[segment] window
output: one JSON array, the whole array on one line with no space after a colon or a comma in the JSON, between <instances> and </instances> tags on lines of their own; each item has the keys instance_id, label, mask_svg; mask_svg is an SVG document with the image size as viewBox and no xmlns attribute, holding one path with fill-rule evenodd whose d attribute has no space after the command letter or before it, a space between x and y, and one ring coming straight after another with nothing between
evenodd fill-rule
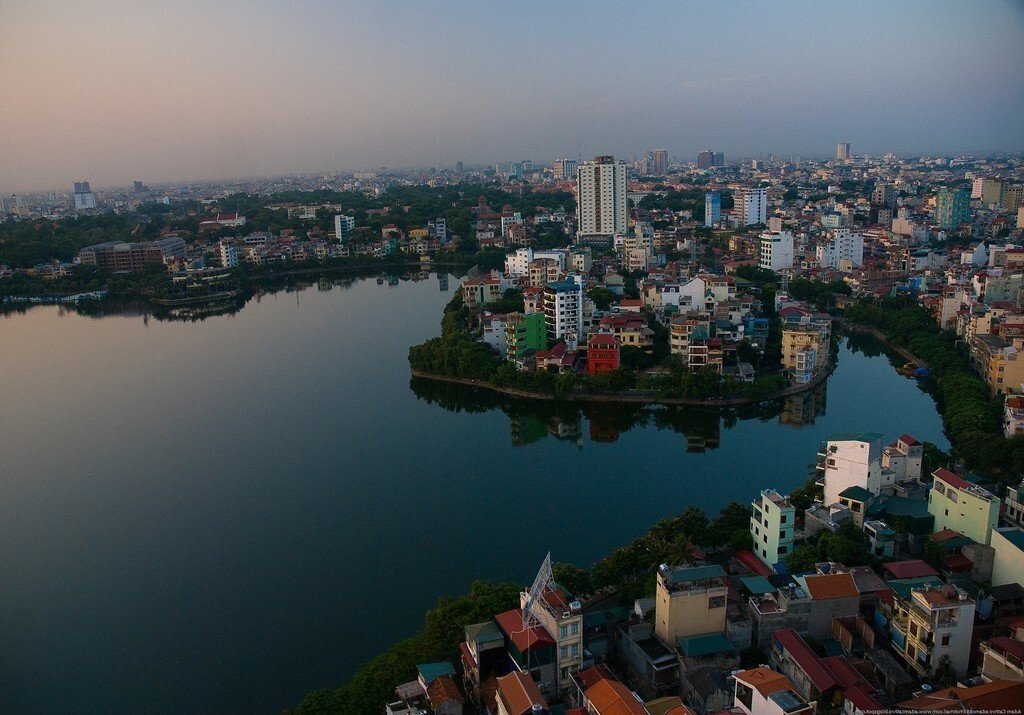
<instances>
[{"instance_id":1,"label":"window","mask_svg":"<svg viewBox=\"0 0 1024 715\"><path fill-rule=\"evenodd\" d=\"M720 608L725 607L726 603L726 596L714 596L708 598L708 608Z\"/></svg>"},{"instance_id":2,"label":"window","mask_svg":"<svg viewBox=\"0 0 1024 715\"><path fill-rule=\"evenodd\" d=\"M946 634L941 636L940 643L941 646L948 646L950 642L950 635Z\"/></svg>"},{"instance_id":3,"label":"window","mask_svg":"<svg viewBox=\"0 0 1024 715\"><path fill-rule=\"evenodd\" d=\"M568 647L566 646L561 646L560 649L560 657L561 659L565 659L567 657L568 653Z\"/></svg>"},{"instance_id":4,"label":"window","mask_svg":"<svg viewBox=\"0 0 1024 715\"><path fill-rule=\"evenodd\" d=\"M786 554L787 550L787 546L779 546L777 552L779 555Z\"/></svg>"},{"instance_id":5,"label":"window","mask_svg":"<svg viewBox=\"0 0 1024 715\"><path fill-rule=\"evenodd\" d=\"M780 523L782 524L786 524L787 522L787 515L782 515L781 518Z\"/></svg>"},{"instance_id":6,"label":"window","mask_svg":"<svg viewBox=\"0 0 1024 715\"><path fill-rule=\"evenodd\" d=\"M579 623L577 622L573 622L570 626L570 634L575 635L579 633Z\"/></svg>"},{"instance_id":7,"label":"window","mask_svg":"<svg viewBox=\"0 0 1024 715\"><path fill-rule=\"evenodd\" d=\"M579 644L574 644L571 646L572 656L574 657L578 657L579 655Z\"/></svg>"},{"instance_id":8,"label":"window","mask_svg":"<svg viewBox=\"0 0 1024 715\"><path fill-rule=\"evenodd\" d=\"M566 637L568 632L567 627L566 625L562 625L560 628L560 635L561 639Z\"/></svg>"}]
</instances>

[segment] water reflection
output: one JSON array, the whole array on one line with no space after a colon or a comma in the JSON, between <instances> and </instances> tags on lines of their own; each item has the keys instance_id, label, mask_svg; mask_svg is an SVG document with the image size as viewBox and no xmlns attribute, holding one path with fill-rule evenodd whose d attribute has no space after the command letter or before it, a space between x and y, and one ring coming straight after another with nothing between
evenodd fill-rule
<instances>
[{"instance_id":1,"label":"water reflection","mask_svg":"<svg viewBox=\"0 0 1024 715\"><path fill-rule=\"evenodd\" d=\"M779 425L808 426L825 413L826 384L810 392L783 400L736 408L717 410L700 408L555 402L519 399L477 388L414 377L410 381L410 388L418 399L456 413L481 413L497 410L508 416L510 441L514 448L529 445L548 437L583 447L586 441L594 443L615 443L625 433L635 429L669 430L686 437L686 451L695 453L720 447L722 428L731 429L740 420L777 421Z\"/></svg>"}]
</instances>

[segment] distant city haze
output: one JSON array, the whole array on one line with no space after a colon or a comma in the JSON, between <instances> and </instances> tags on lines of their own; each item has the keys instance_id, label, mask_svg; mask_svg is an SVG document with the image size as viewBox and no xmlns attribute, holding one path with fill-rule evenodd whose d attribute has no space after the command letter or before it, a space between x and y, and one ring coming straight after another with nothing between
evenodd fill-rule
<instances>
[{"instance_id":1,"label":"distant city haze","mask_svg":"<svg viewBox=\"0 0 1024 715\"><path fill-rule=\"evenodd\" d=\"M1024 150L1019 110L1024 106L1024 5L1019 2L697 3L634 3L318 2L196 2L4 0L0 8L0 59L5 85L0 108L0 192L71 188L73 180L89 179L95 187L292 173L444 165L613 154L624 158L663 146L672 156L691 160L706 146L726 153L727 161L746 156L834 157L838 142L851 142L853 154L946 155Z\"/></svg>"}]
</instances>

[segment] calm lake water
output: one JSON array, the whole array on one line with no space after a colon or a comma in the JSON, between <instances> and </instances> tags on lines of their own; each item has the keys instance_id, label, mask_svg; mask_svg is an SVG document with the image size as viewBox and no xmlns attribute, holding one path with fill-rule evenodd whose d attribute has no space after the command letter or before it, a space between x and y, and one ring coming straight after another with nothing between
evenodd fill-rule
<instances>
[{"instance_id":1,"label":"calm lake water","mask_svg":"<svg viewBox=\"0 0 1024 715\"><path fill-rule=\"evenodd\" d=\"M93 318L47 306L0 318L0 635L0 710L7 712L272 712L296 703L309 690L342 684L362 662L415 630L438 597L463 593L475 578L529 583L545 554L586 565L646 530L653 522L695 503L712 513L730 500L750 501L764 487L788 490L803 483L819 442L833 432L878 431L893 439L904 431L948 447L932 401L915 383L895 374L887 358L841 347L838 367L824 392L749 416L685 411L538 407L408 378L407 347L438 333L442 308L459 282L434 276L393 286L368 279L262 296L237 313L192 323L162 322L135 312Z\"/></svg>"}]
</instances>

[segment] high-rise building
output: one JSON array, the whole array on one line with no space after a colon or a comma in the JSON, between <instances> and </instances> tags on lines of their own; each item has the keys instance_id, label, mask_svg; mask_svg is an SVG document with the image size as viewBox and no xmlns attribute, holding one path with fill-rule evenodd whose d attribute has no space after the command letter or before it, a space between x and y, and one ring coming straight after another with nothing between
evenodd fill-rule
<instances>
[{"instance_id":1,"label":"high-rise building","mask_svg":"<svg viewBox=\"0 0 1024 715\"><path fill-rule=\"evenodd\" d=\"M851 144L847 142L848 143L839 143L837 146L837 151L836 158L839 160L846 160L852 157L851 148Z\"/></svg>"},{"instance_id":2,"label":"high-rise building","mask_svg":"<svg viewBox=\"0 0 1024 715\"><path fill-rule=\"evenodd\" d=\"M570 279L562 282L548 282L544 288L544 305L545 319L549 344L568 337L573 340L577 340L582 336L583 324L584 292L582 280L574 280Z\"/></svg>"},{"instance_id":3,"label":"high-rise building","mask_svg":"<svg viewBox=\"0 0 1024 715\"><path fill-rule=\"evenodd\" d=\"M1004 187L1002 201L1002 208L1011 212L1016 212L1024 203L1024 184L1005 184Z\"/></svg>"},{"instance_id":4,"label":"high-rise building","mask_svg":"<svg viewBox=\"0 0 1024 715\"><path fill-rule=\"evenodd\" d=\"M90 191L89 181L74 182L74 204L76 210L80 210L93 209L97 208L97 203L95 194Z\"/></svg>"},{"instance_id":5,"label":"high-rise building","mask_svg":"<svg viewBox=\"0 0 1024 715\"><path fill-rule=\"evenodd\" d=\"M660 176L667 174L668 158L668 152L664 149L658 149L653 152L653 174Z\"/></svg>"},{"instance_id":6,"label":"high-rise building","mask_svg":"<svg viewBox=\"0 0 1024 715\"><path fill-rule=\"evenodd\" d=\"M969 220L970 208L970 192L966 189L953 190L942 187L936 197L935 219L936 224L945 229L954 229Z\"/></svg>"},{"instance_id":7,"label":"high-rise building","mask_svg":"<svg viewBox=\"0 0 1024 715\"><path fill-rule=\"evenodd\" d=\"M625 163L610 156L598 156L578 167L577 174L577 211L578 231L579 235L610 235L626 233L628 229L627 185Z\"/></svg>"},{"instance_id":8,"label":"high-rise building","mask_svg":"<svg viewBox=\"0 0 1024 715\"><path fill-rule=\"evenodd\" d=\"M766 223L767 217L767 188L741 188L735 193L733 213L741 226Z\"/></svg>"},{"instance_id":9,"label":"high-rise building","mask_svg":"<svg viewBox=\"0 0 1024 715\"><path fill-rule=\"evenodd\" d=\"M713 154L712 165L716 167L725 167L724 152L714 152Z\"/></svg>"},{"instance_id":10,"label":"high-rise building","mask_svg":"<svg viewBox=\"0 0 1024 715\"><path fill-rule=\"evenodd\" d=\"M711 227L721 221L721 196L719 191L710 191L705 194L705 227Z\"/></svg>"},{"instance_id":11,"label":"high-rise building","mask_svg":"<svg viewBox=\"0 0 1024 715\"><path fill-rule=\"evenodd\" d=\"M344 241L350 238L355 229L355 216L335 215L335 233L338 241Z\"/></svg>"},{"instance_id":12,"label":"high-rise building","mask_svg":"<svg viewBox=\"0 0 1024 715\"><path fill-rule=\"evenodd\" d=\"M897 193L895 188L892 184L884 183L878 183L875 187L872 193L871 200L872 205L878 207L886 207L890 209L895 209L896 205Z\"/></svg>"},{"instance_id":13,"label":"high-rise building","mask_svg":"<svg viewBox=\"0 0 1024 715\"><path fill-rule=\"evenodd\" d=\"M564 158L558 158L553 165L553 172L555 180L567 180L575 177L577 172L577 161Z\"/></svg>"},{"instance_id":14,"label":"high-rise building","mask_svg":"<svg viewBox=\"0 0 1024 715\"><path fill-rule=\"evenodd\" d=\"M858 233L854 233L845 228L838 228L833 231L832 239L829 243L818 246L816 254L821 267L831 269L842 269L847 266L851 268L860 267L863 262L863 236Z\"/></svg>"},{"instance_id":15,"label":"high-rise building","mask_svg":"<svg viewBox=\"0 0 1024 715\"><path fill-rule=\"evenodd\" d=\"M697 169L706 169L714 166L714 152L708 150L699 151L697 158Z\"/></svg>"},{"instance_id":16,"label":"high-rise building","mask_svg":"<svg viewBox=\"0 0 1024 715\"><path fill-rule=\"evenodd\" d=\"M775 272L792 268L794 256L794 235L788 231L778 233L763 233L760 238L760 256L759 267Z\"/></svg>"}]
</instances>

